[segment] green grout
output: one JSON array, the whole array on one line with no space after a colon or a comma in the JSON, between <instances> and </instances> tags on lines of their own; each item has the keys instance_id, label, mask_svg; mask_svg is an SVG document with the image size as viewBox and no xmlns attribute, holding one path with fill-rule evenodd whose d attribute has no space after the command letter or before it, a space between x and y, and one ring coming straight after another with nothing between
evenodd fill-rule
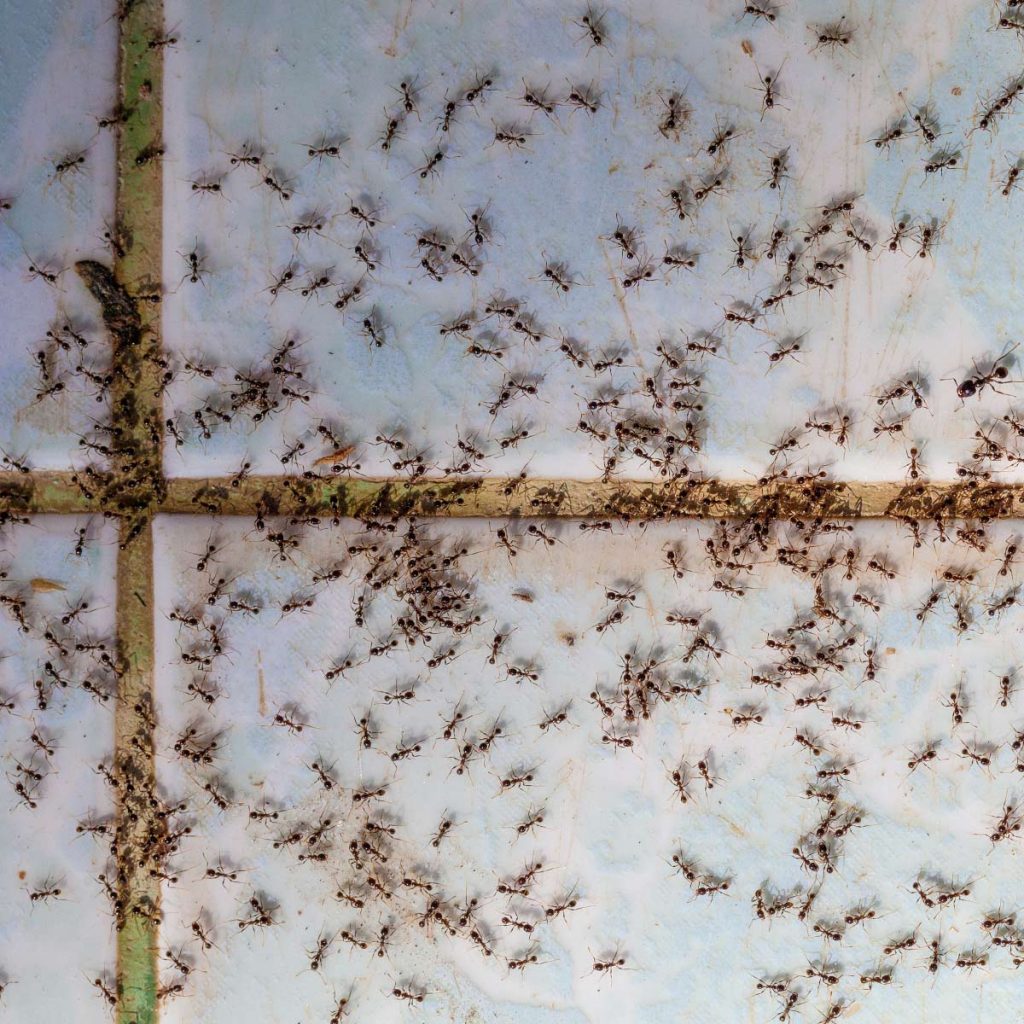
<instances>
[{"instance_id":1,"label":"green grout","mask_svg":"<svg viewBox=\"0 0 1024 1024\"><path fill-rule=\"evenodd\" d=\"M72 471L34 471L28 474L9 472L0 473L0 509L20 513L53 514L74 514L100 511L103 506L97 495L90 497L78 485L79 475Z\"/></svg>"}]
</instances>

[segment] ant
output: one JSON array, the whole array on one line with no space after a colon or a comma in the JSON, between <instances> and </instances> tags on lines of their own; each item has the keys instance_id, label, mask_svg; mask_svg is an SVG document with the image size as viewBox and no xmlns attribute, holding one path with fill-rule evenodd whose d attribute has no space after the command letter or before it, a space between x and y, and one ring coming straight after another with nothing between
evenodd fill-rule
<instances>
[{"instance_id":1,"label":"ant","mask_svg":"<svg viewBox=\"0 0 1024 1024\"><path fill-rule=\"evenodd\" d=\"M593 960L591 973L596 973L610 977L614 971L625 968L627 962L625 957L621 956L617 947L613 953L603 957L595 957Z\"/></svg>"},{"instance_id":2,"label":"ant","mask_svg":"<svg viewBox=\"0 0 1024 1024\"><path fill-rule=\"evenodd\" d=\"M658 131L663 137L678 139L681 132L685 126L691 112L682 93L678 92L672 92L666 97L662 95L661 100L666 109L658 125Z\"/></svg>"},{"instance_id":3,"label":"ant","mask_svg":"<svg viewBox=\"0 0 1024 1024\"><path fill-rule=\"evenodd\" d=\"M365 208L357 202L351 202L348 210L348 214L364 225L367 230L371 230L379 224L379 212L376 208L370 207Z\"/></svg>"},{"instance_id":4,"label":"ant","mask_svg":"<svg viewBox=\"0 0 1024 1024\"><path fill-rule=\"evenodd\" d=\"M796 361L795 353L801 351L801 338L779 343L778 347L768 354L769 365L769 370L776 365L788 357Z\"/></svg>"},{"instance_id":5,"label":"ant","mask_svg":"<svg viewBox=\"0 0 1024 1024\"><path fill-rule=\"evenodd\" d=\"M641 284L652 279L654 275L655 263L649 258L639 259L635 265L631 272L623 278L622 284L625 289L636 288Z\"/></svg>"},{"instance_id":6,"label":"ant","mask_svg":"<svg viewBox=\"0 0 1024 1024\"><path fill-rule=\"evenodd\" d=\"M616 229L610 237L620 249L627 260L633 260L637 259L639 247L639 234L637 229L626 225L617 217Z\"/></svg>"},{"instance_id":7,"label":"ant","mask_svg":"<svg viewBox=\"0 0 1024 1024\"><path fill-rule=\"evenodd\" d=\"M716 130L705 150L708 155L717 157L724 156L726 146L735 139L736 135L735 128L730 124L721 124L716 121Z\"/></svg>"},{"instance_id":8,"label":"ant","mask_svg":"<svg viewBox=\"0 0 1024 1024\"><path fill-rule=\"evenodd\" d=\"M550 99L546 88L533 88L524 81L524 91L521 98L525 104L535 110L540 110L548 116L554 118L557 102Z\"/></svg>"},{"instance_id":9,"label":"ant","mask_svg":"<svg viewBox=\"0 0 1024 1024\"><path fill-rule=\"evenodd\" d=\"M588 6L580 18L575 24L584 29L584 38L589 39L589 49L598 48L607 48L605 20L605 14L596 12L593 6Z\"/></svg>"},{"instance_id":10,"label":"ant","mask_svg":"<svg viewBox=\"0 0 1024 1024\"><path fill-rule=\"evenodd\" d=\"M77 174L86 161L86 151L77 151L66 155L58 160L54 161L54 179L63 180L67 175Z\"/></svg>"},{"instance_id":11,"label":"ant","mask_svg":"<svg viewBox=\"0 0 1024 1024\"><path fill-rule=\"evenodd\" d=\"M455 825L455 821L450 817L444 816L438 826L430 841L430 845L435 849L439 848L442 842L451 831Z\"/></svg>"},{"instance_id":12,"label":"ant","mask_svg":"<svg viewBox=\"0 0 1024 1024\"><path fill-rule=\"evenodd\" d=\"M998 571L999 576L1004 577L1010 574L1012 563L1018 552L1018 544L1014 541L1009 541L1006 546L1000 561L1000 567Z\"/></svg>"},{"instance_id":13,"label":"ant","mask_svg":"<svg viewBox=\"0 0 1024 1024\"><path fill-rule=\"evenodd\" d=\"M876 149L890 149L894 142L907 137L906 124L905 118L901 117L896 120L891 122L884 128L879 136L870 140Z\"/></svg>"},{"instance_id":14,"label":"ant","mask_svg":"<svg viewBox=\"0 0 1024 1024\"><path fill-rule=\"evenodd\" d=\"M264 171L263 178L261 184L265 185L283 202L287 202L292 196L292 191L288 188L287 184L280 181L269 171Z\"/></svg>"},{"instance_id":15,"label":"ant","mask_svg":"<svg viewBox=\"0 0 1024 1024\"><path fill-rule=\"evenodd\" d=\"M695 202L699 205L709 196L715 194L722 195L725 191L724 187L727 176L727 170L705 178L699 188L694 191L693 196Z\"/></svg>"},{"instance_id":16,"label":"ant","mask_svg":"<svg viewBox=\"0 0 1024 1024\"><path fill-rule=\"evenodd\" d=\"M769 177L764 183L770 190L777 191L781 190L783 180L789 176L787 172L788 160L788 150L782 150L769 157ZM774 259L774 250L785 236L784 232L778 231L773 235L772 244L773 248L769 257Z\"/></svg>"},{"instance_id":17,"label":"ant","mask_svg":"<svg viewBox=\"0 0 1024 1024\"><path fill-rule=\"evenodd\" d=\"M600 106L600 96L593 85L570 85L570 89L565 102L579 110L585 110L592 115L596 114Z\"/></svg>"},{"instance_id":18,"label":"ant","mask_svg":"<svg viewBox=\"0 0 1024 1024\"><path fill-rule=\"evenodd\" d=\"M775 73L762 76L759 70L757 70L758 77L761 85L762 99L762 103L761 120L769 110L774 110L778 100L776 91L778 87L778 80L782 69L781 66Z\"/></svg>"},{"instance_id":19,"label":"ant","mask_svg":"<svg viewBox=\"0 0 1024 1024\"><path fill-rule=\"evenodd\" d=\"M29 892L29 898L31 903L47 902L52 899L59 899L62 895L63 890L59 881L48 879L42 883L39 887Z\"/></svg>"},{"instance_id":20,"label":"ant","mask_svg":"<svg viewBox=\"0 0 1024 1024\"><path fill-rule=\"evenodd\" d=\"M341 152L341 144L342 140L332 140L323 135L317 143L306 143L302 144L307 151L307 155L311 161L314 157L320 165L325 158L340 158Z\"/></svg>"},{"instance_id":21,"label":"ant","mask_svg":"<svg viewBox=\"0 0 1024 1024\"><path fill-rule=\"evenodd\" d=\"M188 271L182 279L182 281L188 280L192 283L200 283L205 275L206 271L201 252L197 241L192 250L187 253L179 253L188 266Z\"/></svg>"},{"instance_id":22,"label":"ant","mask_svg":"<svg viewBox=\"0 0 1024 1024\"><path fill-rule=\"evenodd\" d=\"M947 169L954 168L957 166L960 154L958 150L953 150L945 149L936 153L925 163L924 170L926 175L940 173Z\"/></svg>"},{"instance_id":23,"label":"ant","mask_svg":"<svg viewBox=\"0 0 1024 1024\"><path fill-rule=\"evenodd\" d=\"M779 6L764 0L757 2L751 0L745 4L740 18L750 15L755 21L761 19L770 23L774 23L779 13Z\"/></svg>"},{"instance_id":24,"label":"ant","mask_svg":"<svg viewBox=\"0 0 1024 1024\"><path fill-rule=\"evenodd\" d=\"M543 277L547 280L557 289L566 294L576 283L568 272L565 262L548 262L545 266L543 272Z\"/></svg>"},{"instance_id":25,"label":"ant","mask_svg":"<svg viewBox=\"0 0 1024 1024\"><path fill-rule=\"evenodd\" d=\"M515 826L517 836L521 836L533 830L542 824L544 820L544 814L542 810L536 810L531 807L524 818L519 822Z\"/></svg>"},{"instance_id":26,"label":"ant","mask_svg":"<svg viewBox=\"0 0 1024 1024\"><path fill-rule=\"evenodd\" d=\"M395 140L400 137L405 116L404 112L397 115L387 114L387 120L383 131L378 138L378 143L382 151L386 153L390 152L392 146ZM447 130L450 115L446 115L446 120L441 130Z\"/></svg>"},{"instance_id":27,"label":"ant","mask_svg":"<svg viewBox=\"0 0 1024 1024\"><path fill-rule=\"evenodd\" d=\"M1009 377L1009 368L1003 363L1017 348L1019 344L1014 344L995 360L984 370L980 369L977 363L973 364L971 374L957 384L957 396L962 400L978 396L987 388L1003 395L995 382L1006 382Z\"/></svg>"},{"instance_id":28,"label":"ant","mask_svg":"<svg viewBox=\"0 0 1024 1024\"><path fill-rule=\"evenodd\" d=\"M841 47L845 48L849 46L853 37L853 30L845 26L845 15L837 21L813 29L815 36L815 44L811 47L811 52L821 49L827 49L834 53Z\"/></svg>"},{"instance_id":29,"label":"ant","mask_svg":"<svg viewBox=\"0 0 1024 1024\"><path fill-rule=\"evenodd\" d=\"M30 259L28 265L28 273L30 278L37 278L52 286L56 286L60 275L65 271L61 270L54 271L49 269Z\"/></svg>"},{"instance_id":30,"label":"ant","mask_svg":"<svg viewBox=\"0 0 1024 1024\"><path fill-rule=\"evenodd\" d=\"M399 84L396 90L400 95L402 112L406 115L418 113L417 102L420 93L420 89L414 81L406 80L402 80Z\"/></svg>"},{"instance_id":31,"label":"ant","mask_svg":"<svg viewBox=\"0 0 1024 1024\"><path fill-rule=\"evenodd\" d=\"M532 132L513 124L494 127L494 141L503 143L510 149L523 149Z\"/></svg>"},{"instance_id":32,"label":"ant","mask_svg":"<svg viewBox=\"0 0 1024 1024\"><path fill-rule=\"evenodd\" d=\"M733 240L732 251L734 255L732 265L737 268L742 269L748 262L753 262L756 258L755 251L750 245L750 238L749 233L745 234L736 235Z\"/></svg>"},{"instance_id":33,"label":"ant","mask_svg":"<svg viewBox=\"0 0 1024 1024\"><path fill-rule=\"evenodd\" d=\"M1023 169L1020 159L1010 166L1005 179L1001 185L1000 192L1002 196L1007 197L1016 189L1019 187L1018 181Z\"/></svg>"},{"instance_id":34,"label":"ant","mask_svg":"<svg viewBox=\"0 0 1024 1024\"><path fill-rule=\"evenodd\" d=\"M444 159L446 154L443 149L438 148L432 154L427 154L425 163L415 170L421 180L426 178L432 174L436 174L438 168Z\"/></svg>"},{"instance_id":35,"label":"ant","mask_svg":"<svg viewBox=\"0 0 1024 1024\"><path fill-rule=\"evenodd\" d=\"M232 166L247 166L258 169L262 166L263 158L265 154L263 150L250 143L246 143L240 152L227 154Z\"/></svg>"}]
</instances>

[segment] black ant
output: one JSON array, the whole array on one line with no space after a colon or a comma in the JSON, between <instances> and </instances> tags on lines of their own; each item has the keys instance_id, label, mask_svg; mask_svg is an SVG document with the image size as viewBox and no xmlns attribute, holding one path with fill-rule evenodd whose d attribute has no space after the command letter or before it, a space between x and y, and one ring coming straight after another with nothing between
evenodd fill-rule
<instances>
[{"instance_id":1,"label":"black ant","mask_svg":"<svg viewBox=\"0 0 1024 1024\"><path fill-rule=\"evenodd\" d=\"M205 275L206 271L198 243L196 243L191 251L183 254L179 253L188 266L188 271L181 281L188 280L192 283L200 283Z\"/></svg>"},{"instance_id":2,"label":"black ant","mask_svg":"<svg viewBox=\"0 0 1024 1024\"><path fill-rule=\"evenodd\" d=\"M837 21L815 28L815 43L812 48L812 52L819 49L827 49L834 52L841 47L845 48L849 46L853 37L853 30L845 26L845 15Z\"/></svg>"},{"instance_id":3,"label":"black ant","mask_svg":"<svg viewBox=\"0 0 1024 1024\"><path fill-rule=\"evenodd\" d=\"M584 38L588 38L590 42L590 48L606 48L607 44L606 39L605 14L597 12L589 5L576 24L585 30Z\"/></svg>"}]
</instances>

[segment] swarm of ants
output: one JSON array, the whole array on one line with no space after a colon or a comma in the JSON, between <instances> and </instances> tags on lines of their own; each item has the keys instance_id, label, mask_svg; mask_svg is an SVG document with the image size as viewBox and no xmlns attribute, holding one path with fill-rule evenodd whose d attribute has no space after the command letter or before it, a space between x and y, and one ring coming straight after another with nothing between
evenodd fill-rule
<instances>
[{"instance_id":1,"label":"swarm of ants","mask_svg":"<svg viewBox=\"0 0 1024 1024\"><path fill-rule=\"evenodd\" d=\"M383 1004L412 1010L445 998L438 962L470 962L520 997L570 961L576 985L627 1001L655 966L609 876L569 842L589 805L656 806L672 838L623 812L620 836L580 832L613 865L622 841L652 875L643 914L675 900L745 980L736 997L768 1018L834 1021L893 990L954 976L964 992L1024 964L1024 925L1011 863L1024 827L1024 740L1017 669L1000 641L1018 622L1018 535L1000 519L1019 512L997 481L1024 462L1016 342L1002 338L941 374L914 362L843 402L808 399L747 468L753 503L730 519L679 520L692 495L715 495L714 427L748 396L719 393L730 363L756 367L757 391L789 397L802 363L827 350L830 318L872 268L913 281L932 272L955 226L947 188L1018 109L1024 78L1000 80L964 124L900 93L891 117L859 145L921 178L923 206L885 216L860 191L814 194L798 154L801 63L839 76L858 66L867 29L852 16L806 25L790 3L730 3L729 18L754 33L783 33L787 56L771 65L750 60L747 103L711 103L687 80L662 80L646 98L629 94L615 68L630 57L624 15L589 5L562 18L571 75L562 84L520 69L499 46L493 62L406 73L344 132L330 125L304 139L242 139L190 169L177 197L200 230L183 235L161 285L118 281L106 265L128 254L133 241L119 225L104 232L105 258L75 265L114 333L109 349L98 322L59 310L32 349L35 412L92 410L77 443L74 482L84 496L128 520L127 545L167 494L158 451L193 466L229 450L238 461L194 503L211 521L158 529L173 581L158 603L157 699L133 698L127 748L92 765L107 795L79 816L69 841L91 844L91 879L39 872L25 882L25 912L40 921L93 886L120 932L145 922L160 934L160 1003L210 1000L235 960L309 985L331 1023ZM65 747L65 710L76 700L113 714L128 667L84 592L57 605L21 570L0 577L0 612L34 670L0 693L10 796L20 822L46 817ZM598 515L433 525L388 503L353 520L344 482L374 473L438 491L501 475L509 510L530 515L530 462L548 444L590 462L594 478L659 480L674 491L614 490ZM510 195L466 186L565 158L565 137L594 152L624 102L632 111L633 148L656 157L637 194L558 248L523 239ZM460 379L460 416L429 426L408 413L360 419L332 394L319 343L335 336L349 365L385 376L428 335L439 357L416 364L416 386ZM164 351L142 325L143 304L167 303L169 324L226 300L273 325L258 343L229 347L171 333ZM900 488L883 524L860 524L832 465L858 452L898 454ZM235 205L264 228L266 279L248 280L204 220ZM937 499L929 486L939 410L965 429L954 481ZM243 526L215 517L269 465L282 485ZM26 284L62 298L70 266L25 251ZM699 295L702 320L651 332L665 296ZM626 337L596 337L583 309L602 295L623 311ZM51 162L54 187L91 173L90 150L70 147ZM1008 153L993 186L994 202L1015 202L1021 158ZM33 474L32 456L7 444L2 466L15 480ZM119 1001L111 973L91 971L87 984L106 1007ZM155 754L158 795L139 785L134 760ZM76 526L71 562L96 548L98 529ZM6 496L1 511L9 537L31 526ZM172 60L184 37L177 28L149 40ZM1024 31L1012 2L994 25L1009 38ZM411 327L405 290L414 284L428 314ZM125 110L96 119L101 133L124 123ZM926 853L907 822L939 837ZM141 152L141 162L165 160L163 142Z\"/></svg>"}]
</instances>

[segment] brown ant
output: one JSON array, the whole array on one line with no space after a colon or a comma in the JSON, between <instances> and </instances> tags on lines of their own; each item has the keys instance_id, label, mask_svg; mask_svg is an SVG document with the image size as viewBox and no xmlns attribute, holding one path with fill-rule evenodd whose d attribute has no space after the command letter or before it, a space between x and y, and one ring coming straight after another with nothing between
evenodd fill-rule
<instances>
[{"instance_id":1,"label":"brown ant","mask_svg":"<svg viewBox=\"0 0 1024 1024\"><path fill-rule=\"evenodd\" d=\"M779 12L779 6L768 1L770 0L750 0L750 2L745 2L741 18L749 14L755 20L761 19L774 24Z\"/></svg>"},{"instance_id":2,"label":"brown ant","mask_svg":"<svg viewBox=\"0 0 1024 1024\"><path fill-rule=\"evenodd\" d=\"M595 957L593 960L591 973L596 973L610 977L615 971L625 968L627 962L616 947L614 952L601 957Z\"/></svg>"},{"instance_id":3,"label":"brown ant","mask_svg":"<svg viewBox=\"0 0 1024 1024\"><path fill-rule=\"evenodd\" d=\"M996 383L1008 381L1009 375L1009 367L1003 364L1019 345L1014 344L996 359L989 364L988 368L984 370L980 369L977 363L973 364L971 374L957 384L957 395L962 400L978 396L987 388L1002 394Z\"/></svg>"}]
</instances>

